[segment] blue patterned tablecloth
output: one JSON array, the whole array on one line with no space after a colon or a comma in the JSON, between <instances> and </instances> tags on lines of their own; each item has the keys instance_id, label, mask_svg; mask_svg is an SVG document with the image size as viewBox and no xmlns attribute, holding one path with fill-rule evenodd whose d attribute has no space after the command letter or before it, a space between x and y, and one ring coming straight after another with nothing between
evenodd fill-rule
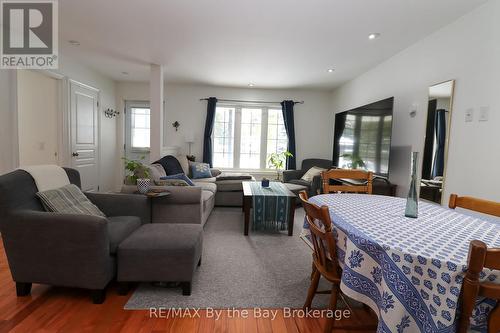
<instances>
[{"instance_id":1,"label":"blue patterned tablecloth","mask_svg":"<svg viewBox=\"0 0 500 333\"><path fill-rule=\"evenodd\" d=\"M415 219L404 217L405 199L384 196L355 194L327 194L313 197L309 200L319 206L325 205L329 207L337 241L339 261L343 269L341 288L346 295L370 306L379 316L378 332L395 332L399 333L420 332L455 332L456 318L461 288L466 269L469 244L472 239L482 240L490 247L500 247L500 223L493 218L473 216L432 204L423 202L419 202L419 217ZM475 330L484 330L488 313L494 305L494 301L481 299L478 303L471 319ZM490 271L483 271L481 278L496 282L500 276Z\"/></svg>"}]
</instances>

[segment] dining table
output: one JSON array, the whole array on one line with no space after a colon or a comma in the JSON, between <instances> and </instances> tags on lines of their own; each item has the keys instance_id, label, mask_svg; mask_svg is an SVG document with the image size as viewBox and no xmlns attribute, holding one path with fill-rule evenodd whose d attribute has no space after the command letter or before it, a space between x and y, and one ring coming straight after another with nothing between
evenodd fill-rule
<instances>
[{"instance_id":1,"label":"dining table","mask_svg":"<svg viewBox=\"0 0 500 333\"><path fill-rule=\"evenodd\" d=\"M369 306L378 316L378 332L408 333L413 332L455 332L459 317L461 288L467 267L469 245L471 240L481 240L491 247L500 247L500 222L498 218L450 209L433 203L419 201L417 218L405 217L406 199L402 198L376 195L339 193L318 195L308 199L311 203L329 208L337 250L337 257L342 269L341 290L347 296ZM495 301L483 298L477 300L471 320L471 330L485 331L488 313L496 305ZM500 271L483 270L480 279L500 284ZM310 242L310 233L306 222L301 236L306 242Z\"/></svg>"}]
</instances>

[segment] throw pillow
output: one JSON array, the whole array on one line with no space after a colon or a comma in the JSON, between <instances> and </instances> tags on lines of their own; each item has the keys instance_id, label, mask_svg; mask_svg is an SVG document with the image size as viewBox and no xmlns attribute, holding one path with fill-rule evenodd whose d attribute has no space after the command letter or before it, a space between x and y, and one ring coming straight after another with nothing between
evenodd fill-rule
<instances>
[{"instance_id":1,"label":"throw pillow","mask_svg":"<svg viewBox=\"0 0 500 333\"><path fill-rule=\"evenodd\" d=\"M77 186L73 184L69 184L57 189L39 192L35 195L41 200L46 211L69 214L90 215L105 217L105 214L86 197Z\"/></svg>"},{"instance_id":2,"label":"throw pillow","mask_svg":"<svg viewBox=\"0 0 500 333\"><path fill-rule=\"evenodd\" d=\"M189 175L189 162L186 156L184 155L179 155L181 156L177 156L177 160L179 161L179 165L180 164L184 174L187 175Z\"/></svg>"},{"instance_id":3,"label":"throw pillow","mask_svg":"<svg viewBox=\"0 0 500 333\"><path fill-rule=\"evenodd\" d=\"M205 163L196 162L192 162L191 164L190 162L191 168L192 178L194 179L207 178L211 178L212 176L209 164Z\"/></svg>"},{"instance_id":4,"label":"throw pillow","mask_svg":"<svg viewBox=\"0 0 500 333\"><path fill-rule=\"evenodd\" d=\"M160 178L162 179L160 180L166 180L173 179L182 180L186 182L189 186L195 186L195 185L185 174L181 173L180 174L172 175Z\"/></svg>"},{"instance_id":5,"label":"throw pillow","mask_svg":"<svg viewBox=\"0 0 500 333\"><path fill-rule=\"evenodd\" d=\"M317 176L318 176L322 173L320 172L326 171L326 169L317 167L312 167L300 178L303 180L308 182L312 182L314 177Z\"/></svg>"},{"instance_id":6,"label":"throw pillow","mask_svg":"<svg viewBox=\"0 0 500 333\"><path fill-rule=\"evenodd\" d=\"M155 164L151 164L148 168L149 174L150 179L151 179L155 182L159 180L163 177L165 177L167 176L165 170L162 165L154 163Z\"/></svg>"}]
</instances>

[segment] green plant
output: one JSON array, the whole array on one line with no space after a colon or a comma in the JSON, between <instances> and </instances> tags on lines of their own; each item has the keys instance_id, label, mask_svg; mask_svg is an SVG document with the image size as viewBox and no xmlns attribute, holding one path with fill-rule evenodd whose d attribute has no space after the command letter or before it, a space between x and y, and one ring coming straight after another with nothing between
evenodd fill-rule
<instances>
[{"instance_id":1,"label":"green plant","mask_svg":"<svg viewBox=\"0 0 500 333\"><path fill-rule=\"evenodd\" d=\"M366 164L364 162L358 155L350 154L345 153L340 156L351 161L347 165L347 167L352 169L365 168L366 166Z\"/></svg>"},{"instance_id":2,"label":"green plant","mask_svg":"<svg viewBox=\"0 0 500 333\"><path fill-rule=\"evenodd\" d=\"M121 157L124 162L125 169L127 172L126 179L126 183L131 184L136 184L138 179L145 178L149 178L150 176L148 167L138 160L134 160L128 159L125 157ZM139 160L144 160L146 156L141 156Z\"/></svg>"},{"instance_id":3,"label":"green plant","mask_svg":"<svg viewBox=\"0 0 500 333\"><path fill-rule=\"evenodd\" d=\"M273 167L277 172L277 180L280 180L280 173L279 171L284 169L285 164L288 157L293 157L293 153L292 155L289 151L284 151L280 153L274 153L270 154L268 161L269 165Z\"/></svg>"}]
</instances>

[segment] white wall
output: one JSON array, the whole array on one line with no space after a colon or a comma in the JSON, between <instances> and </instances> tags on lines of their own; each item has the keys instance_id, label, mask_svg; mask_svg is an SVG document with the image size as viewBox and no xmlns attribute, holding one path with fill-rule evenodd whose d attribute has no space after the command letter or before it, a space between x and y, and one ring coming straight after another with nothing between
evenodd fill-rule
<instances>
[{"instance_id":1,"label":"white wall","mask_svg":"<svg viewBox=\"0 0 500 333\"><path fill-rule=\"evenodd\" d=\"M24 166L46 164L58 164L58 132L59 128L58 113L60 99L59 94L59 81L39 72L24 70L17 71L17 93L19 149L19 165Z\"/></svg>"},{"instance_id":2,"label":"white wall","mask_svg":"<svg viewBox=\"0 0 500 333\"><path fill-rule=\"evenodd\" d=\"M500 76L500 41L498 35L500 28L500 0L492 0L446 27L429 36L364 74L335 90L332 94L332 111L339 112L346 110L391 96L395 97L393 140L393 146L410 146L417 151L423 151L428 86L454 78L456 82L452 120L444 200L445 204L450 193L475 196L500 201L500 179L496 174L500 161L499 145L500 139L500 105L498 80ZM404 195L408 188L409 170L391 164L391 180L396 179L399 186L398 195ZM483 106L490 107L489 122L477 122L479 110ZM464 119L467 108L475 108L475 122L466 123ZM418 112L415 118L408 117L413 104L418 104Z\"/></svg>"},{"instance_id":3,"label":"white wall","mask_svg":"<svg viewBox=\"0 0 500 333\"><path fill-rule=\"evenodd\" d=\"M17 132L15 128L16 121L15 116L16 100L15 96L16 92L16 82L14 72L13 70L0 70L0 174L1 174L11 171L16 167L17 161Z\"/></svg>"},{"instance_id":4,"label":"white wall","mask_svg":"<svg viewBox=\"0 0 500 333\"><path fill-rule=\"evenodd\" d=\"M102 110L109 108L116 109L115 100L115 82L91 69L61 54L60 53L59 65L59 69L54 71L69 78L100 89L100 140L101 144L100 149L101 160L100 177L101 191L117 190L117 170L121 169L119 162L119 151L117 147L117 118L110 119L105 117ZM17 79L16 71L0 70L0 174L8 172L17 167L18 160L17 131L15 130L17 121L14 117L16 108L17 92L16 93Z\"/></svg>"},{"instance_id":5,"label":"white wall","mask_svg":"<svg viewBox=\"0 0 500 333\"><path fill-rule=\"evenodd\" d=\"M170 84L165 86L165 128L164 133L166 146L180 146L182 152L186 153L188 148L185 139L186 133L193 131L196 141L192 146L192 152L200 161L202 157L203 134L206 114L206 101L200 101L200 98L211 97L242 100L282 101L283 99L304 100L304 105L296 104L295 109L295 122L297 167L299 167L302 160L306 158L322 158L331 159L333 146L333 135L332 131L333 117L329 112L330 94L324 91L296 90L284 90L231 88L195 85L176 85ZM123 111L125 100L149 100L149 83L118 82L116 91L117 101L120 111ZM181 125L177 132L170 124L177 120ZM124 137L121 129L119 136Z\"/></svg>"}]
</instances>

